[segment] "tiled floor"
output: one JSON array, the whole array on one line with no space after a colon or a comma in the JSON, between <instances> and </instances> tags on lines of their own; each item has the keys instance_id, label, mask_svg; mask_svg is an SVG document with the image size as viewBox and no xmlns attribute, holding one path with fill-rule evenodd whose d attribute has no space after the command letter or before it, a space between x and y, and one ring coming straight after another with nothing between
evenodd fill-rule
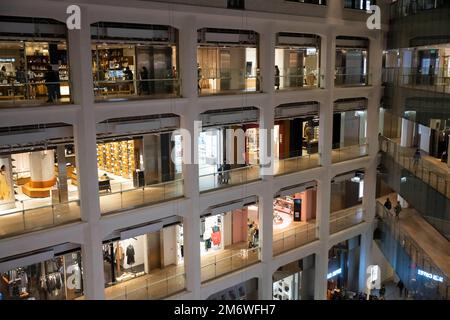
<instances>
[{"instance_id":1,"label":"tiled floor","mask_svg":"<svg viewBox=\"0 0 450 320\"><path fill-rule=\"evenodd\" d=\"M357 206L338 211L332 213L330 217L330 234L333 234L359 224L363 222L364 211L361 206Z\"/></svg>"}]
</instances>

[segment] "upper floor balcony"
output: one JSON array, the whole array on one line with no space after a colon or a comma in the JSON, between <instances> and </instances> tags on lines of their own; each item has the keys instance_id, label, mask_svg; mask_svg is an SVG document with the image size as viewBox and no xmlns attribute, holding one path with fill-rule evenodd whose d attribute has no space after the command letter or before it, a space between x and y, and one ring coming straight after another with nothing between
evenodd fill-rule
<instances>
[{"instance_id":1,"label":"upper floor balcony","mask_svg":"<svg viewBox=\"0 0 450 320\"><path fill-rule=\"evenodd\" d=\"M369 71L368 56L369 44L369 40L364 38L338 36L336 40L336 56L335 73L334 78L336 87L341 87L364 86L370 85L371 81L371 75Z\"/></svg>"}]
</instances>

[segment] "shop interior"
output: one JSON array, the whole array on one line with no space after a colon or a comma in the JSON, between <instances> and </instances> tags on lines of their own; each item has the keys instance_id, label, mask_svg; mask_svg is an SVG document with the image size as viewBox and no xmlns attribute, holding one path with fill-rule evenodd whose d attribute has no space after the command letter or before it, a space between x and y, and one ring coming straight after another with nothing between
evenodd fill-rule
<instances>
[{"instance_id":1,"label":"shop interior","mask_svg":"<svg viewBox=\"0 0 450 320\"><path fill-rule=\"evenodd\" d=\"M279 115L275 117L274 136L275 140L274 149L274 156L276 160L286 159L290 158L315 154L319 152L319 116L314 112L308 112L305 107L305 113L301 115L300 109L297 116L284 117L282 109Z\"/></svg>"},{"instance_id":2,"label":"shop interior","mask_svg":"<svg viewBox=\"0 0 450 320\"><path fill-rule=\"evenodd\" d=\"M311 255L302 259L280 267L272 276L273 282L273 300L314 300L314 290L315 268L315 255Z\"/></svg>"},{"instance_id":3,"label":"shop interior","mask_svg":"<svg viewBox=\"0 0 450 320\"><path fill-rule=\"evenodd\" d=\"M332 213L353 207L363 204L362 203L364 191L364 170L358 170L339 175L335 177L332 181L331 186L331 206L330 208Z\"/></svg>"},{"instance_id":4,"label":"shop interior","mask_svg":"<svg viewBox=\"0 0 450 320\"><path fill-rule=\"evenodd\" d=\"M337 37L336 42L336 59L335 82L335 86L343 86L368 85L368 56L369 40L360 38L348 37Z\"/></svg>"},{"instance_id":5,"label":"shop interior","mask_svg":"<svg viewBox=\"0 0 450 320\"><path fill-rule=\"evenodd\" d=\"M224 250L243 249L251 249L259 247L259 215L258 206L255 204L246 206L240 209L235 209L224 213L204 216L201 218L200 231L200 248L202 257L215 253L223 252Z\"/></svg>"},{"instance_id":6,"label":"shop interior","mask_svg":"<svg viewBox=\"0 0 450 320\"><path fill-rule=\"evenodd\" d=\"M240 168L247 165L259 164L259 127L258 123L259 111L253 107L215 111L209 111L201 114L202 126L203 130L200 134L198 140L199 177L202 177L200 183L205 183L206 176L211 175L223 170L225 171ZM224 172L217 183L222 184L228 184L233 178L230 172Z\"/></svg>"},{"instance_id":7,"label":"shop interior","mask_svg":"<svg viewBox=\"0 0 450 320\"><path fill-rule=\"evenodd\" d=\"M260 90L259 85L258 34L252 31L213 29L207 28L198 30L197 69L198 67L198 91L200 95L217 94L231 92L255 92Z\"/></svg>"},{"instance_id":8,"label":"shop interior","mask_svg":"<svg viewBox=\"0 0 450 320\"><path fill-rule=\"evenodd\" d=\"M349 99L337 100L334 105L333 128L333 134L332 141L333 149L339 149L351 146L366 145L367 137L367 99L355 98L353 99Z\"/></svg>"},{"instance_id":9,"label":"shop interior","mask_svg":"<svg viewBox=\"0 0 450 320\"><path fill-rule=\"evenodd\" d=\"M294 89L305 87L313 88L318 86L320 77L319 72L319 65L320 55L319 51L320 45L320 37L312 35L307 35L288 33L277 33L277 44L275 50L275 65L277 69L275 71L275 89L279 90Z\"/></svg>"},{"instance_id":10,"label":"shop interior","mask_svg":"<svg viewBox=\"0 0 450 320\"><path fill-rule=\"evenodd\" d=\"M94 81L94 92L97 100L104 100L145 96L179 96L177 40L177 30L171 27L163 26L142 25L130 24L126 25L106 22L100 22L92 25L92 69Z\"/></svg>"},{"instance_id":11,"label":"shop interior","mask_svg":"<svg viewBox=\"0 0 450 320\"><path fill-rule=\"evenodd\" d=\"M103 243L103 255L105 282L105 288L112 286L116 288L120 285L136 278L139 283L146 283L144 276L148 275L157 274L162 271L168 271L162 278L167 278L169 273L174 276L178 274L184 273L184 267L183 226L180 222L162 227L156 231L122 240L107 241Z\"/></svg>"},{"instance_id":12,"label":"shop interior","mask_svg":"<svg viewBox=\"0 0 450 320\"><path fill-rule=\"evenodd\" d=\"M32 104L55 103L70 103L69 72L67 46L65 39L53 39L49 42L35 34L32 41L19 40L15 41L2 40L0 36L0 104L15 101L26 102Z\"/></svg>"},{"instance_id":13,"label":"shop interior","mask_svg":"<svg viewBox=\"0 0 450 320\"><path fill-rule=\"evenodd\" d=\"M11 270L1 270L0 289L0 295L3 300L72 300L80 297L83 293L83 284L81 256L81 252L78 248L78 250L67 252L50 259L25 266L19 265Z\"/></svg>"},{"instance_id":14,"label":"shop interior","mask_svg":"<svg viewBox=\"0 0 450 320\"><path fill-rule=\"evenodd\" d=\"M343 299L343 297L347 297L351 299L359 292L359 274L360 240L360 236L355 237L340 243L332 247L329 251L329 258L327 280L327 300L334 300Z\"/></svg>"},{"instance_id":15,"label":"shop interior","mask_svg":"<svg viewBox=\"0 0 450 320\"><path fill-rule=\"evenodd\" d=\"M76 156L73 144L54 144L50 143L47 145L35 145L13 150L8 149L8 153L0 154L1 174L1 182L0 215L8 215L15 212L59 204L65 204L79 199L76 172ZM68 212L58 210L58 218L63 214L68 214ZM63 205L57 208L63 209Z\"/></svg>"}]
</instances>

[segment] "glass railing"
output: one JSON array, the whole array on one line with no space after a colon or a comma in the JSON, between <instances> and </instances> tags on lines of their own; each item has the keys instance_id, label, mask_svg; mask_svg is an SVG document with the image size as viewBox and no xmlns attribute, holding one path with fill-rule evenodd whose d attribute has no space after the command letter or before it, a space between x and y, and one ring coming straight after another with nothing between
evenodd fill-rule
<instances>
[{"instance_id":1,"label":"glass railing","mask_svg":"<svg viewBox=\"0 0 450 320\"><path fill-rule=\"evenodd\" d=\"M320 166L319 155L318 153L314 154L302 155L302 151L298 151L297 154L292 157L284 159L275 160L275 175L281 175L306 170Z\"/></svg>"},{"instance_id":2,"label":"glass railing","mask_svg":"<svg viewBox=\"0 0 450 320\"><path fill-rule=\"evenodd\" d=\"M222 253L218 253L210 256L206 256L202 257L201 270L201 282L204 283L233 272L242 269L259 262L260 260L260 247L256 248L231 250L226 250Z\"/></svg>"},{"instance_id":3,"label":"glass railing","mask_svg":"<svg viewBox=\"0 0 450 320\"><path fill-rule=\"evenodd\" d=\"M311 220L305 225L299 226L290 230L284 231L278 233L274 232L273 239L273 255L276 256L283 253L302 246L312 242L318 239L318 228L315 223L315 220Z\"/></svg>"},{"instance_id":4,"label":"glass railing","mask_svg":"<svg viewBox=\"0 0 450 320\"><path fill-rule=\"evenodd\" d=\"M380 149L391 156L394 160L396 162L411 173L434 189L448 198L450 198L450 185L449 177L445 174L432 167L432 164L426 165L424 161L419 158L415 158L414 156L416 149L402 147L394 141L388 138L382 136L380 139Z\"/></svg>"},{"instance_id":5,"label":"glass railing","mask_svg":"<svg viewBox=\"0 0 450 320\"><path fill-rule=\"evenodd\" d=\"M390 15L391 19L394 19L414 15L421 13L421 12L436 9L450 8L450 3L446 0L422 0L418 1L406 0L402 0L394 2L390 5ZM442 12L438 12L438 17L445 17Z\"/></svg>"},{"instance_id":6,"label":"glass railing","mask_svg":"<svg viewBox=\"0 0 450 320\"><path fill-rule=\"evenodd\" d=\"M301 73L292 75L278 76L275 77L275 89L280 90L296 90L304 88L317 88L319 85L319 79L317 70L306 74Z\"/></svg>"},{"instance_id":7,"label":"glass railing","mask_svg":"<svg viewBox=\"0 0 450 320\"><path fill-rule=\"evenodd\" d=\"M337 68L335 72L335 77L334 75L335 82L335 86L365 86L370 85L371 81L371 74L364 73L361 68L351 69L353 68Z\"/></svg>"},{"instance_id":8,"label":"glass railing","mask_svg":"<svg viewBox=\"0 0 450 320\"><path fill-rule=\"evenodd\" d=\"M209 174L199 176L199 182L200 192L202 192L224 188L247 183L261 179L260 178L260 165L251 165L243 167L230 170L225 170L220 172L216 172Z\"/></svg>"},{"instance_id":9,"label":"glass railing","mask_svg":"<svg viewBox=\"0 0 450 320\"><path fill-rule=\"evenodd\" d=\"M333 234L349 228L357 225L364 222L364 211L361 206L356 206L358 207L354 207L340 211L332 213L330 219L330 234Z\"/></svg>"},{"instance_id":10,"label":"glass railing","mask_svg":"<svg viewBox=\"0 0 450 320\"><path fill-rule=\"evenodd\" d=\"M153 276L144 276L140 279L132 280L124 283L109 287L105 289L105 300L158 300L163 299L184 291L186 287L186 278L185 273L179 273L181 274L167 275L159 280L153 280L149 277ZM155 276L159 277L161 276L157 275Z\"/></svg>"},{"instance_id":11,"label":"glass railing","mask_svg":"<svg viewBox=\"0 0 450 320\"><path fill-rule=\"evenodd\" d=\"M5 107L12 106L38 106L43 105L66 104L71 103L70 90L70 85L68 81L63 81L47 82L43 81L37 82L29 81L31 82L9 82L3 81L0 85L0 107L5 106Z\"/></svg>"},{"instance_id":12,"label":"glass railing","mask_svg":"<svg viewBox=\"0 0 450 320\"><path fill-rule=\"evenodd\" d=\"M184 180L181 179L140 187L134 187L128 183L117 183L111 182L109 189L101 188L100 193L100 205L101 213L104 214L120 211L157 203L183 197L184 193Z\"/></svg>"},{"instance_id":13,"label":"glass railing","mask_svg":"<svg viewBox=\"0 0 450 320\"><path fill-rule=\"evenodd\" d=\"M337 163L350 160L355 159L362 157L367 156L369 151L368 148L368 144L359 144L361 145L356 145L350 146L334 149L332 151L332 163Z\"/></svg>"},{"instance_id":14,"label":"glass railing","mask_svg":"<svg viewBox=\"0 0 450 320\"><path fill-rule=\"evenodd\" d=\"M201 74L198 78L198 93L200 96L221 94L229 94L246 93L259 92L262 84L262 77L255 72L248 73L244 70L233 70L221 71L214 69L209 70L202 70Z\"/></svg>"},{"instance_id":15,"label":"glass railing","mask_svg":"<svg viewBox=\"0 0 450 320\"><path fill-rule=\"evenodd\" d=\"M382 78L383 82L392 85L415 89L425 90L437 93L450 93L450 72L446 69L430 69L425 72L421 70L409 68L385 68L383 71Z\"/></svg>"},{"instance_id":16,"label":"glass railing","mask_svg":"<svg viewBox=\"0 0 450 320\"><path fill-rule=\"evenodd\" d=\"M95 99L97 102L106 101L117 101L117 99L159 99L179 97L180 95L180 79L172 78L166 79L158 79L136 80L108 80L94 81L94 89Z\"/></svg>"},{"instance_id":17,"label":"glass railing","mask_svg":"<svg viewBox=\"0 0 450 320\"><path fill-rule=\"evenodd\" d=\"M0 215L0 238L10 237L16 235L35 231L73 222L80 220L80 205L79 200L75 200L62 203L40 205L30 201L20 201L16 208L8 210L4 210Z\"/></svg>"},{"instance_id":18,"label":"glass railing","mask_svg":"<svg viewBox=\"0 0 450 320\"><path fill-rule=\"evenodd\" d=\"M378 243L383 253L402 281L408 289L413 298L418 300L429 299L450 299L448 288L450 284L448 277L432 260L416 241L412 237L402 230L399 220L394 217L381 203L377 201L376 210L378 220L379 218L378 229L381 233ZM431 281L427 281L430 276L435 278ZM419 276L419 269L421 274Z\"/></svg>"}]
</instances>

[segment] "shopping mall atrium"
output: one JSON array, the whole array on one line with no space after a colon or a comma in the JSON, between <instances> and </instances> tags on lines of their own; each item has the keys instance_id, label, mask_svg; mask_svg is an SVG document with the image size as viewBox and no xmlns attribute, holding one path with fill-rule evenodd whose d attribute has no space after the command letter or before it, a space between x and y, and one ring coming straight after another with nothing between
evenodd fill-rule
<instances>
[{"instance_id":1,"label":"shopping mall atrium","mask_svg":"<svg viewBox=\"0 0 450 320\"><path fill-rule=\"evenodd\" d=\"M95 0L16 0L0 7L0 300L450 300L450 0L140 0L118 1Z\"/></svg>"}]
</instances>

